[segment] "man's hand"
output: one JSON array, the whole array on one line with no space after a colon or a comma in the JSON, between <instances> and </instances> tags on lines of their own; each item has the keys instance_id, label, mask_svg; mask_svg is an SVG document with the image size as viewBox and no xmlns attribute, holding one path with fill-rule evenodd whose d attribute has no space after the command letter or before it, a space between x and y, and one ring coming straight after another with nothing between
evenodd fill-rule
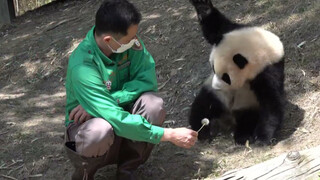
<instances>
[{"instance_id":1,"label":"man's hand","mask_svg":"<svg viewBox=\"0 0 320 180\"><path fill-rule=\"evenodd\" d=\"M69 120L74 120L74 123L82 123L88 120L94 118L84 110L81 105L78 105L77 107L72 110L69 116Z\"/></svg>"},{"instance_id":2,"label":"man's hand","mask_svg":"<svg viewBox=\"0 0 320 180\"><path fill-rule=\"evenodd\" d=\"M184 128L176 128L174 129L166 128L165 127L163 136L161 140L162 141L169 141L171 142L177 146L185 148L190 148L194 145L197 140L198 134L197 132L190 129Z\"/></svg>"}]
</instances>

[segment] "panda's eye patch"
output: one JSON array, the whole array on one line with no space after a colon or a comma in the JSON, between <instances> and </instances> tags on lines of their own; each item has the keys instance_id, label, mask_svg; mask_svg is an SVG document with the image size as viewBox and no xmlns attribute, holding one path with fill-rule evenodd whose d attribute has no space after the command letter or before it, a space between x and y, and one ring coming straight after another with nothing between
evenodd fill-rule
<instances>
[{"instance_id":1,"label":"panda's eye patch","mask_svg":"<svg viewBox=\"0 0 320 180\"><path fill-rule=\"evenodd\" d=\"M222 80L228 84L231 85L231 81L229 75L226 73L224 73L222 77Z\"/></svg>"},{"instance_id":2,"label":"panda's eye patch","mask_svg":"<svg viewBox=\"0 0 320 180\"><path fill-rule=\"evenodd\" d=\"M233 56L233 60L236 65L241 69L242 69L244 68L247 63L248 65L248 63L247 59L240 54L237 54Z\"/></svg>"}]
</instances>

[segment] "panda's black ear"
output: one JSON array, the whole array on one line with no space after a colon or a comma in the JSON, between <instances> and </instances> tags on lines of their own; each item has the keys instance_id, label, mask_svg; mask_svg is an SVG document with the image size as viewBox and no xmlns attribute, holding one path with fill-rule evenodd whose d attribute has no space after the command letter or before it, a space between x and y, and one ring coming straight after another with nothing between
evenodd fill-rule
<instances>
[{"instance_id":1,"label":"panda's black ear","mask_svg":"<svg viewBox=\"0 0 320 180\"><path fill-rule=\"evenodd\" d=\"M233 56L233 60L236 65L241 69L243 69L246 65L247 63L248 65L248 62L246 58L240 54L237 54Z\"/></svg>"},{"instance_id":2,"label":"panda's black ear","mask_svg":"<svg viewBox=\"0 0 320 180\"><path fill-rule=\"evenodd\" d=\"M195 8L196 9L199 21L202 28L203 34L206 39L210 44L215 45L219 44L222 39L224 34L232 31L233 30L238 29L245 26L245 25L238 24L233 22L223 15L218 9L214 7L211 1L212 0L190 0L190 1Z\"/></svg>"}]
</instances>

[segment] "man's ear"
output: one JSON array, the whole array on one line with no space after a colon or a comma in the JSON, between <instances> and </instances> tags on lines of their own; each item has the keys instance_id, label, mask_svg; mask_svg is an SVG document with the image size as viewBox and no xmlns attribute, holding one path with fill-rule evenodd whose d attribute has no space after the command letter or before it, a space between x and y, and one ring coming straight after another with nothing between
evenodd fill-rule
<instances>
[{"instance_id":1,"label":"man's ear","mask_svg":"<svg viewBox=\"0 0 320 180\"><path fill-rule=\"evenodd\" d=\"M104 43L105 42L108 42L109 43L112 38L110 35L105 35L103 38Z\"/></svg>"}]
</instances>

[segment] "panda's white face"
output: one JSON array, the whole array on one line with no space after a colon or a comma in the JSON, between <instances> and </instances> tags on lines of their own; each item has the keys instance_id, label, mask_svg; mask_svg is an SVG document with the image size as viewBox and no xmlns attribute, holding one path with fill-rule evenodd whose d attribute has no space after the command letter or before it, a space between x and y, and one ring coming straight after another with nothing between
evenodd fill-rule
<instances>
[{"instance_id":1,"label":"panda's white face","mask_svg":"<svg viewBox=\"0 0 320 180\"><path fill-rule=\"evenodd\" d=\"M250 27L236 30L225 34L221 42L216 46L214 46L210 55L210 62L214 70L215 78L214 76L212 84L214 89L239 89L248 81L252 80L266 67L280 61L284 54L283 46L278 36L270 32L257 27Z\"/></svg>"}]
</instances>

